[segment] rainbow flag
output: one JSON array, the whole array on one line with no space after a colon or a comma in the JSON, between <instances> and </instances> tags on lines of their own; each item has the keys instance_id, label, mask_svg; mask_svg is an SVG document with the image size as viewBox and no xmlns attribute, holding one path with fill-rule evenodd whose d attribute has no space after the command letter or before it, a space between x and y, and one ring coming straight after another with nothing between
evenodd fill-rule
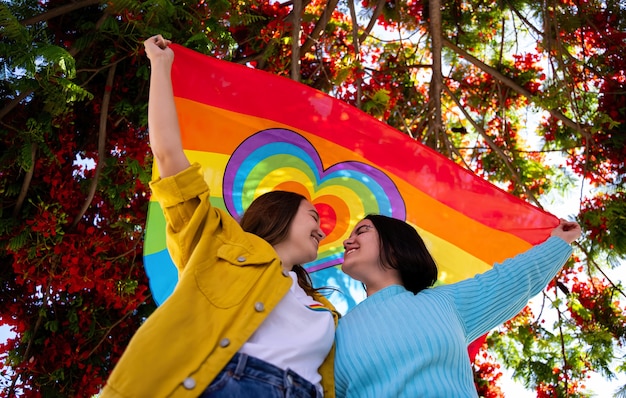
<instances>
[{"instance_id":1,"label":"rainbow flag","mask_svg":"<svg viewBox=\"0 0 626 398\"><path fill-rule=\"evenodd\" d=\"M338 274L343 254L342 244L358 221L368 213L378 213L406 220L416 228L424 239L439 267L441 283L449 283L473 276L490 268L493 263L513 256L546 239L558 222L557 218L507 193L467 171L438 153L353 107L302 84L258 70L212 58L174 44L175 58L172 75L184 147L191 162L200 162L212 193L213 205L228 210L237 220L253 199L265 192L275 189L296 191L309 198L321 214L323 229L328 237L321 242L318 260L305 266L314 275L329 269ZM144 254L146 268L155 300L160 304L168 297L177 282L177 273L165 247L164 220L158 202L152 201L149 208Z\"/></svg>"}]
</instances>

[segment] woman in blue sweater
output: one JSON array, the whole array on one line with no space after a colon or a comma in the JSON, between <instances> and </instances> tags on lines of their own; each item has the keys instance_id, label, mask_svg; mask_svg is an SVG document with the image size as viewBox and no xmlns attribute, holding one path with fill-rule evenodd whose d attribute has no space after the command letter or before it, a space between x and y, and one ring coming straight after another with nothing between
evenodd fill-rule
<instances>
[{"instance_id":1,"label":"woman in blue sweater","mask_svg":"<svg viewBox=\"0 0 626 398\"><path fill-rule=\"evenodd\" d=\"M457 283L432 287L437 278L437 267L421 238L413 227L403 221L379 215L369 215L359 223L344 244L345 251L342 271L365 284L368 297L340 320L336 335L335 380L337 397L380 398L420 397L447 398L477 397L467 347L470 342L513 317L524 307L531 298L542 291L570 257L572 250L570 244L581 236L580 226L574 222L561 221L546 241L513 258L496 265L487 272Z\"/></svg>"}]
</instances>

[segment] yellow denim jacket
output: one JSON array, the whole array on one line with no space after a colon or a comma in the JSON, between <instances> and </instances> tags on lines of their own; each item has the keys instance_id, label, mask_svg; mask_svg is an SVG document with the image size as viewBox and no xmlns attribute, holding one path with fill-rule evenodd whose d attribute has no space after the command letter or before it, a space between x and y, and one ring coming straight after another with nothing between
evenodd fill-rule
<instances>
[{"instance_id":1,"label":"yellow denim jacket","mask_svg":"<svg viewBox=\"0 0 626 398\"><path fill-rule=\"evenodd\" d=\"M254 332L291 287L292 279L283 273L281 264L273 247L261 238L243 231L235 220L227 213L210 205L208 187L203 178L200 165L195 164L175 176L164 178L151 183L153 195L159 200L167 222L166 241L169 252L179 271L179 281L173 293L146 321L137 331L110 376L99 398L198 397ZM325 397L334 397L334 345L320 369ZM337 326L338 313L324 297L318 295L315 299L331 309Z\"/></svg>"}]
</instances>

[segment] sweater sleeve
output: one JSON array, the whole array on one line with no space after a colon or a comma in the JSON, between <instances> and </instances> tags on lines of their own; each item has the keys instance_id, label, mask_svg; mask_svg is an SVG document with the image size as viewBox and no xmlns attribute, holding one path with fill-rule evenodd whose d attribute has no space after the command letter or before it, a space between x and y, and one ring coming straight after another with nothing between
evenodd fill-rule
<instances>
[{"instance_id":1,"label":"sweater sleeve","mask_svg":"<svg viewBox=\"0 0 626 398\"><path fill-rule=\"evenodd\" d=\"M345 376L345 374L338 375L337 369L335 369L335 394L336 398L342 398L346 397L346 378L341 376Z\"/></svg>"},{"instance_id":2,"label":"sweater sleeve","mask_svg":"<svg viewBox=\"0 0 626 398\"><path fill-rule=\"evenodd\" d=\"M457 283L441 287L446 289L451 296L465 330L467 341L470 342L487 332L517 315L527 304L530 299L541 292L555 276L573 252L570 245L559 237L551 237L546 241L518 255L499 264L495 264L493 268L472 278Z\"/></svg>"}]
</instances>

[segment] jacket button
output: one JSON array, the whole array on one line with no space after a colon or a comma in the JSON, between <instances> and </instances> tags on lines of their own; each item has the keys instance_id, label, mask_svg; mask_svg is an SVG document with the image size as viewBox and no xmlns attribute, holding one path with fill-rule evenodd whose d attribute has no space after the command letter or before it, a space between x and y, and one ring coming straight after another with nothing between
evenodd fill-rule
<instances>
[{"instance_id":1,"label":"jacket button","mask_svg":"<svg viewBox=\"0 0 626 398\"><path fill-rule=\"evenodd\" d=\"M224 348L230 345L230 340L227 338L223 338L219 343L220 347Z\"/></svg>"},{"instance_id":2,"label":"jacket button","mask_svg":"<svg viewBox=\"0 0 626 398\"><path fill-rule=\"evenodd\" d=\"M187 377L183 382L183 387L188 390L191 390L195 388L196 384L196 383L193 377Z\"/></svg>"},{"instance_id":3,"label":"jacket button","mask_svg":"<svg viewBox=\"0 0 626 398\"><path fill-rule=\"evenodd\" d=\"M246 261L246 257L244 256L239 256L237 259L238 262L242 262Z\"/></svg>"},{"instance_id":4,"label":"jacket button","mask_svg":"<svg viewBox=\"0 0 626 398\"><path fill-rule=\"evenodd\" d=\"M264 304L261 302L256 302L254 306L256 312L262 312L264 309Z\"/></svg>"}]
</instances>

